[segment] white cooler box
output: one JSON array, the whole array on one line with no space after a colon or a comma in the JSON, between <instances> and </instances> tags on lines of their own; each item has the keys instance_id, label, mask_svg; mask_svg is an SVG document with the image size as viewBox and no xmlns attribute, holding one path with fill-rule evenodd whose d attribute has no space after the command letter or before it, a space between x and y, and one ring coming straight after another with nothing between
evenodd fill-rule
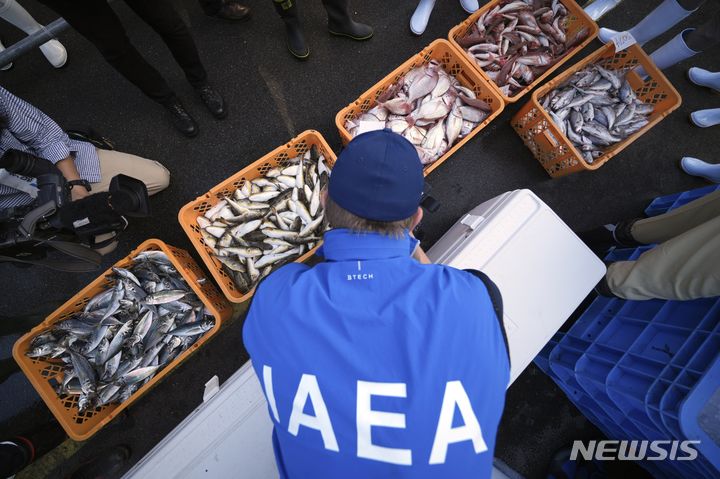
<instances>
[{"instance_id":1,"label":"white cooler box","mask_svg":"<svg viewBox=\"0 0 720 479\"><path fill-rule=\"evenodd\" d=\"M511 383L515 380L580 304L606 272L604 264L545 203L527 189L509 192L482 203L465 215L443 235L427 253L431 261L448 265L461 269L477 269L488 275L502 293L504 308L504 322L509 341L511 364Z\"/></svg>"},{"instance_id":2,"label":"white cooler box","mask_svg":"<svg viewBox=\"0 0 720 479\"><path fill-rule=\"evenodd\" d=\"M519 190L502 195L475 208L451 228L428 253L432 260L461 268L482 270L497 284L503 295L506 328L510 345L512 364L511 382L516 378L558 329L604 274L605 266L544 203L529 190ZM161 478L226 478L273 479L278 477L271 442L272 425L263 393L249 361L219 388L216 377L206 385L204 402L123 477L130 479ZM496 461L492 479L518 478L513 471Z\"/></svg>"}]
</instances>

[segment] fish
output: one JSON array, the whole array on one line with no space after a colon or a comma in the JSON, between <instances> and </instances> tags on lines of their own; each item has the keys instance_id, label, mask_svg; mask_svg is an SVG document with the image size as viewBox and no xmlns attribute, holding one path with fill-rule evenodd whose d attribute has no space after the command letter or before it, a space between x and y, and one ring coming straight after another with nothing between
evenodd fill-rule
<instances>
[{"instance_id":1,"label":"fish","mask_svg":"<svg viewBox=\"0 0 720 479\"><path fill-rule=\"evenodd\" d=\"M106 289L93 296L82 309L51 325L32 337L25 355L42 360L61 361L66 364L62 380L54 390L61 397L73 396L77 399L77 408L80 412L129 400L139 385L149 380L211 329L215 324L215 320L179 272L173 267L170 259L163 251L145 251L134 256L129 263L111 268ZM180 328L196 331L192 341L185 342L168 332ZM156 359L161 349L164 353L161 362Z\"/></svg>"},{"instance_id":2,"label":"fish","mask_svg":"<svg viewBox=\"0 0 720 479\"><path fill-rule=\"evenodd\" d=\"M171 302L176 301L185 297L188 293L188 291L169 289L171 290L165 290L152 293L146 296L144 303L150 305L159 305Z\"/></svg>"},{"instance_id":3,"label":"fish","mask_svg":"<svg viewBox=\"0 0 720 479\"><path fill-rule=\"evenodd\" d=\"M492 106L477 96L474 91L463 86L457 78L446 71L440 63L435 60L430 60L425 64L412 68L386 89L377 99L375 104L368 106L368 111L346 121L345 126L352 137L371 130L390 129L394 132L403 136L415 146L422 163L428 165L436 161L446 153L451 147L477 127L492 112ZM478 45L475 51L483 50L483 54L492 54L498 48L494 45ZM367 124L367 115L372 112L371 126ZM463 128L463 119L469 121L467 128Z\"/></svg>"},{"instance_id":4,"label":"fish","mask_svg":"<svg viewBox=\"0 0 720 479\"><path fill-rule=\"evenodd\" d=\"M590 164L604 155L607 149L636 133L649 124L649 118L654 111L654 106L639 99L626 77L627 70L614 71L597 64L592 64L573 74L564 82L541 98L540 103L549 115L551 120L580 152L584 160Z\"/></svg>"},{"instance_id":5,"label":"fish","mask_svg":"<svg viewBox=\"0 0 720 479\"><path fill-rule=\"evenodd\" d=\"M213 328L215 324L214 320L206 320L202 321L184 325L174 329L168 332L168 335L181 337L188 336L194 336L208 331Z\"/></svg>"},{"instance_id":6,"label":"fish","mask_svg":"<svg viewBox=\"0 0 720 479\"><path fill-rule=\"evenodd\" d=\"M324 155L313 145L301 155L284 159L281 164L269 170L265 175L243 182L241 187L224 195L217 203L226 203L222 208L210 207L213 213L209 218L207 212L196 218L205 245L218 264L233 281L242 294L249 292L260 280L274 269L289 261L295 260L311 249L308 245L319 241L319 237L325 230L324 212L320 199L330 173L329 165ZM363 121L386 122L394 113L379 104L364 114ZM221 217L224 207L233 208L236 215L231 217ZM414 91L423 91L429 87L430 80L423 80ZM223 234L218 238L211 233L221 233L211 228L223 229ZM429 96L437 85L437 80L425 97ZM163 357L172 355L168 350ZM387 97L385 101L390 102L393 98ZM155 295L149 299L155 301Z\"/></svg>"},{"instance_id":7,"label":"fish","mask_svg":"<svg viewBox=\"0 0 720 479\"><path fill-rule=\"evenodd\" d=\"M588 38L590 31L584 27L569 32L567 28L569 23L568 10L558 0L503 0L491 10L480 16L476 22L472 24L466 33L456 39L458 43L505 95L511 97L517 95L565 56L571 53Z\"/></svg>"}]
</instances>

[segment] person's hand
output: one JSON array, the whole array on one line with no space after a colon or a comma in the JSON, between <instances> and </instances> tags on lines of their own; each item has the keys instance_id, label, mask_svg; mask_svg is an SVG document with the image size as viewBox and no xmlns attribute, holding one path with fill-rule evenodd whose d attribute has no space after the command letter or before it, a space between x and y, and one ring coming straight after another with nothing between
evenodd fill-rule
<instances>
[{"instance_id":1,"label":"person's hand","mask_svg":"<svg viewBox=\"0 0 720 479\"><path fill-rule=\"evenodd\" d=\"M71 193L71 197L72 201L76 201L86 197L90 195L90 194L85 188L80 185L76 185L72 188Z\"/></svg>"}]
</instances>

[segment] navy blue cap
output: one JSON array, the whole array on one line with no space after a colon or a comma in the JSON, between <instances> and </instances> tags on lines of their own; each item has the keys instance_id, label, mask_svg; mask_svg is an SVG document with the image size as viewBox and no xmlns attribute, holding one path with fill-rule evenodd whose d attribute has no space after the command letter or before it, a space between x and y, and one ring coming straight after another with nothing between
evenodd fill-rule
<instances>
[{"instance_id":1,"label":"navy blue cap","mask_svg":"<svg viewBox=\"0 0 720 479\"><path fill-rule=\"evenodd\" d=\"M424 186L423 168L416 149L407 139L387 129L365 133L354 138L340 154L333 167L329 182L328 193L330 198L342 208L362 218L377 221L396 221L409 218L418 210Z\"/></svg>"}]
</instances>

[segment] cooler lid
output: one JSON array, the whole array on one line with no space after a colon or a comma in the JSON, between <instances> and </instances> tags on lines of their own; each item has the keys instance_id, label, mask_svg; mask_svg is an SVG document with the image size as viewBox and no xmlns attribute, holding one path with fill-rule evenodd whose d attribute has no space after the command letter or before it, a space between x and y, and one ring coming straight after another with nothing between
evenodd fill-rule
<instances>
[{"instance_id":1,"label":"cooler lid","mask_svg":"<svg viewBox=\"0 0 720 479\"><path fill-rule=\"evenodd\" d=\"M516 379L589 293L605 273L605 265L544 202L529 190L518 190L498 196L478 206L462 217L427 253L432 261L463 269L480 269L494 281L502 293L504 306L504 321L509 343L512 366L511 383Z\"/></svg>"}]
</instances>

